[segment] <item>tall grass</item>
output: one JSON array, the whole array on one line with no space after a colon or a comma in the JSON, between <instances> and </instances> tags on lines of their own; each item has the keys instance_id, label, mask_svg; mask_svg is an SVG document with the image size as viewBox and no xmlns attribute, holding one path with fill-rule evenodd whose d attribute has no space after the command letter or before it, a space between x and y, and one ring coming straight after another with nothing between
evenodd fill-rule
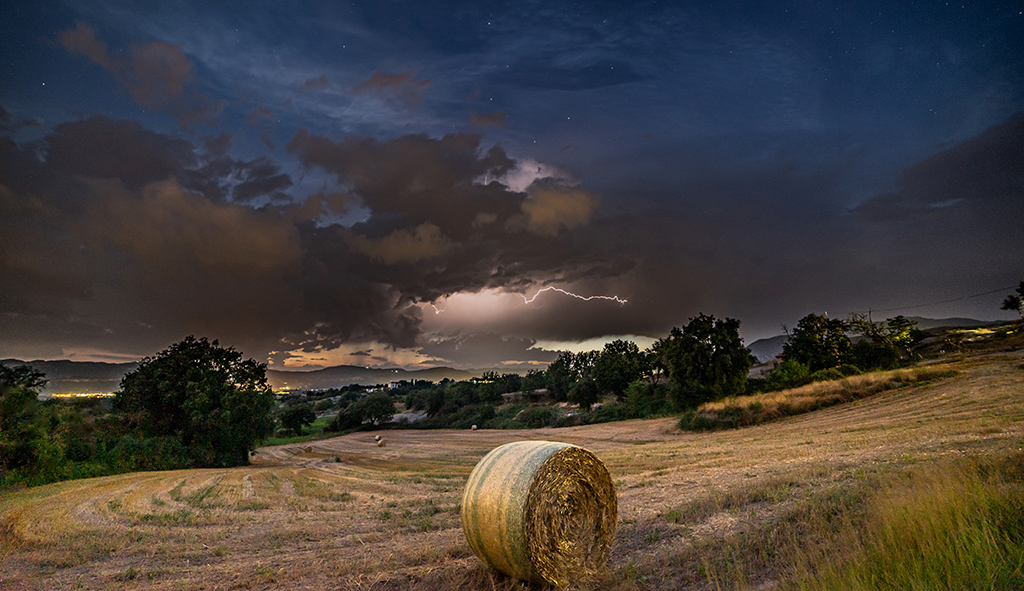
<instances>
[{"instance_id":1,"label":"tall grass","mask_svg":"<svg viewBox=\"0 0 1024 591\"><path fill-rule=\"evenodd\" d=\"M834 559L822 561L820 552L817 558L805 562L807 553L795 547L795 562L803 562L807 567L793 577L788 587L805 591L830 590L920 590L943 589L981 590L1024 589L1024 454L1018 453L1008 457L957 463L912 473L872 495L868 502L865 522L847 535L839 535L834 539L859 539L855 552L839 547L826 550ZM846 560L833 560L844 555Z\"/></svg>"},{"instance_id":2,"label":"tall grass","mask_svg":"<svg viewBox=\"0 0 1024 591\"><path fill-rule=\"evenodd\" d=\"M734 397L707 403L682 415L679 425L681 429L701 431L751 426L787 416L796 415L863 398L888 390L955 376L958 371L947 367L927 366L921 367L863 374L837 380L816 382L799 387L781 391Z\"/></svg>"}]
</instances>

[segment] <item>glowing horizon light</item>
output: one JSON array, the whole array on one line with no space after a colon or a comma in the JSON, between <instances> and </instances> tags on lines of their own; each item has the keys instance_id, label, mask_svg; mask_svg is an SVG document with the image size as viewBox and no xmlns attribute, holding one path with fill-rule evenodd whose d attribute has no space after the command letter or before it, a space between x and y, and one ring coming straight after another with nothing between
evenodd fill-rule
<instances>
[{"instance_id":1,"label":"glowing horizon light","mask_svg":"<svg viewBox=\"0 0 1024 591\"><path fill-rule=\"evenodd\" d=\"M525 304L530 304L542 293L549 291L556 291L569 296L585 301L589 301L598 299L614 301L622 305L626 304L628 300L620 298L616 296L595 295L591 296L584 296L552 286L550 286L539 290L533 297L528 299L525 295L519 294L523 299Z\"/></svg>"}]
</instances>

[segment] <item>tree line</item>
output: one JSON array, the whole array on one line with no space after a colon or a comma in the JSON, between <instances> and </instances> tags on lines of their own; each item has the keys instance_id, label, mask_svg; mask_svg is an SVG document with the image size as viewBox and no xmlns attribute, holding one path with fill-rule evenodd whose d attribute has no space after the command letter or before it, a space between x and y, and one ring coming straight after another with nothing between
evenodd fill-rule
<instances>
[{"instance_id":1,"label":"tree line","mask_svg":"<svg viewBox=\"0 0 1024 591\"><path fill-rule=\"evenodd\" d=\"M747 378L755 359L739 337L740 320L700 314L644 350L628 340L614 340L598 351L562 352L546 369L520 374L490 372L473 381L412 382L388 391L368 392L366 387L354 386L323 394L318 402L278 405L266 379L266 366L207 339L190 336L140 363L139 367L125 375L112 400L38 400L38 393L46 384L45 375L29 366L8 367L0 363L0 485L29 484L139 470L246 465L255 446L275 432L299 434L317 418L317 411L335 412L325 430L335 432L381 426L392 420L398 402L427 418L404 426L424 428L510 428L555 426L665 415L692 410L702 403L741 394L795 387L816 380L835 379L865 371L893 368L911 361L911 347L924 336L902 315L878 323L859 313L842 320L812 313L802 318L788 335L779 364L764 378ZM1021 311L1024 281L1015 295L1007 298L1003 308ZM558 403L570 403L575 410L565 412Z\"/></svg>"}]
</instances>

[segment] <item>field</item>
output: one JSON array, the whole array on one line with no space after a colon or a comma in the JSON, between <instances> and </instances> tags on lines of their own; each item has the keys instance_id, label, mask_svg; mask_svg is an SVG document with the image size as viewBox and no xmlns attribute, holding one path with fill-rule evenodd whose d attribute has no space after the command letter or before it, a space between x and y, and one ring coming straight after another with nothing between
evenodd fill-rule
<instances>
[{"instance_id":1,"label":"field","mask_svg":"<svg viewBox=\"0 0 1024 591\"><path fill-rule=\"evenodd\" d=\"M741 429L699 433L680 432L674 418L528 431L382 431L387 446L378 448L371 432L260 449L251 467L142 473L67 482L10 492L0 499L0 589L292 589L515 589L523 586L485 568L464 541L458 515L461 490L475 462L496 445L525 438L572 442L594 451L612 472L619 498L619 526L607 572L580 586L605 589L651 589L786 588L860 554L870 555L862 532L885 510L885 499L911 497L930 485L946 491L1000 469L1024 470L1024 354L1019 348L954 359L955 376L933 381L919 381L809 413Z\"/></svg>"}]
</instances>

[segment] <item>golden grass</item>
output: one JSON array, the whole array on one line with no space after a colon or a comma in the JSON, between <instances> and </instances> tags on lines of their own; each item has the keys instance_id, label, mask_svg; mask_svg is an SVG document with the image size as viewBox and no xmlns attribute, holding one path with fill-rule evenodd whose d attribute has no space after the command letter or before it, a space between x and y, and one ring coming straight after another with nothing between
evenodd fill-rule
<instances>
[{"instance_id":1,"label":"golden grass","mask_svg":"<svg viewBox=\"0 0 1024 591\"><path fill-rule=\"evenodd\" d=\"M681 423L684 427L696 430L706 430L748 426L763 423L780 418L812 411L874 395L892 389L953 377L958 373L948 364L934 365L858 375L836 380L814 382L800 387L781 391L733 397L704 404L684 416Z\"/></svg>"},{"instance_id":2,"label":"golden grass","mask_svg":"<svg viewBox=\"0 0 1024 591\"><path fill-rule=\"evenodd\" d=\"M558 440L588 448L600 458L613 478L619 502L619 524L608 565L592 586L603 589L751 589L784 586L819 567L822 555L844 564L875 543L862 526L883 509L872 497L887 480L898 484L906 473L930 474L931 467L978 461L1024 447L1024 370L1020 351L960 361L956 378L881 391L870 397L748 428L706 433L680 432L671 418L552 429L505 431L388 431L388 447L378 448L370 433L261 449L251 467L127 474L4 492L0 498L0 588L7 590L94 589L215 590L426 589L525 589L524 585L493 571L475 556L463 536L459 515L462 489L473 466L494 446L525 439Z\"/></svg>"}]
</instances>

